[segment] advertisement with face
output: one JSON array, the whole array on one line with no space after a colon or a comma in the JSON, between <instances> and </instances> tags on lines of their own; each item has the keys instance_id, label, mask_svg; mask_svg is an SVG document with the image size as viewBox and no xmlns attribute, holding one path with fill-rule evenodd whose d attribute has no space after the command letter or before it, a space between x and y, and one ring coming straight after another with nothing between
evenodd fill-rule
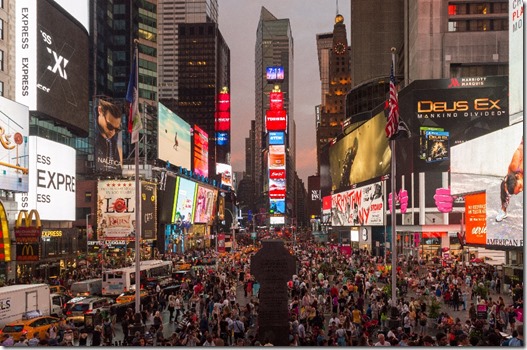
<instances>
[{"instance_id":1,"label":"advertisement with face","mask_svg":"<svg viewBox=\"0 0 527 350\"><path fill-rule=\"evenodd\" d=\"M199 223L208 223L212 220L214 203L214 191L211 189L201 185L198 185L197 197L194 216L194 222Z\"/></svg>"},{"instance_id":2,"label":"advertisement with face","mask_svg":"<svg viewBox=\"0 0 527 350\"><path fill-rule=\"evenodd\" d=\"M94 159L95 163L95 168L98 173L117 175L122 175L122 164L123 160L122 141L123 111L121 105L113 102L97 98L94 102L94 122L95 138L94 145L95 155Z\"/></svg>"},{"instance_id":3,"label":"advertisement with face","mask_svg":"<svg viewBox=\"0 0 527 350\"><path fill-rule=\"evenodd\" d=\"M46 0L29 0L22 2L16 3L16 21L15 25L16 39L16 64L17 76L15 96L18 102L27 105L35 114L58 121L77 135L83 137L88 136L89 124L88 108L89 92L88 60L89 54L89 36L83 25L72 17L54 1Z\"/></svg>"},{"instance_id":4,"label":"advertisement with face","mask_svg":"<svg viewBox=\"0 0 527 350\"><path fill-rule=\"evenodd\" d=\"M208 151L209 145L208 136L206 132L202 130L198 125L194 125L194 131L193 136L194 140L193 167L193 172L199 175L203 176L208 177Z\"/></svg>"},{"instance_id":5,"label":"advertisement with face","mask_svg":"<svg viewBox=\"0 0 527 350\"><path fill-rule=\"evenodd\" d=\"M29 148L28 144L29 126L29 111L27 107L0 96L0 172L4 174L0 178L0 188L8 191L21 192L28 192L29 184L28 180L29 160L28 156Z\"/></svg>"},{"instance_id":6,"label":"advertisement with face","mask_svg":"<svg viewBox=\"0 0 527 350\"><path fill-rule=\"evenodd\" d=\"M451 191L453 195L482 191L486 191L486 248L501 249L523 249L524 206L523 183L523 157L524 153L523 138L523 122L521 122L458 145L452 148L451 181Z\"/></svg>"},{"instance_id":7,"label":"advertisement with face","mask_svg":"<svg viewBox=\"0 0 527 350\"><path fill-rule=\"evenodd\" d=\"M382 111L331 146L329 151L330 169L333 190L337 191L349 188L351 185L356 184L383 176L390 172L391 157L391 153L385 133L386 120L384 111Z\"/></svg>"},{"instance_id":8,"label":"advertisement with face","mask_svg":"<svg viewBox=\"0 0 527 350\"><path fill-rule=\"evenodd\" d=\"M332 195L332 226L356 226L360 225L381 226L384 224L384 213L382 185L380 181L372 184Z\"/></svg>"},{"instance_id":9,"label":"advertisement with face","mask_svg":"<svg viewBox=\"0 0 527 350\"><path fill-rule=\"evenodd\" d=\"M29 189L27 193L16 194L19 210L26 210L35 209L39 212L41 220L65 220L74 221L76 218L75 208L76 198L76 151L74 148L36 136L29 136L29 159L35 160L29 164Z\"/></svg>"},{"instance_id":10,"label":"advertisement with face","mask_svg":"<svg viewBox=\"0 0 527 350\"><path fill-rule=\"evenodd\" d=\"M221 184L227 186L231 187L233 186L232 179L232 166L228 164L218 163L216 165L216 174L221 174Z\"/></svg>"},{"instance_id":11,"label":"advertisement with face","mask_svg":"<svg viewBox=\"0 0 527 350\"><path fill-rule=\"evenodd\" d=\"M135 195L135 185L134 181L118 180L99 180L97 188L97 234L99 239L112 240L130 240L135 230L135 212L136 208Z\"/></svg>"},{"instance_id":12,"label":"advertisement with face","mask_svg":"<svg viewBox=\"0 0 527 350\"><path fill-rule=\"evenodd\" d=\"M191 129L190 125L161 103L158 103L158 158L164 161L167 161L174 165L182 167L187 169L191 169Z\"/></svg>"},{"instance_id":13,"label":"advertisement with face","mask_svg":"<svg viewBox=\"0 0 527 350\"><path fill-rule=\"evenodd\" d=\"M178 180L176 188L176 193L177 197L175 200L176 205L173 211L173 216L172 222L176 223L180 223L184 226L194 223L194 205L196 198L196 183L190 180L178 176Z\"/></svg>"}]
</instances>

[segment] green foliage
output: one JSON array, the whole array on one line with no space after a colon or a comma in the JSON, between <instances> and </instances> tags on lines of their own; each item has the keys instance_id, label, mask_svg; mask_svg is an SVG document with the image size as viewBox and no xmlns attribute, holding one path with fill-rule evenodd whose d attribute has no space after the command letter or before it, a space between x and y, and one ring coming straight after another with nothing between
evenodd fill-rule
<instances>
[{"instance_id":1,"label":"green foliage","mask_svg":"<svg viewBox=\"0 0 527 350\"><path fill-rule=\"evenodd\" d=\"M438 299L434 296L430 296L430 297L428 301L428 309L427 307L428 313L428 317L431 318L435 319L439 317L441 310L441 302L437 300Z\"/></svg>"}]
</instances>

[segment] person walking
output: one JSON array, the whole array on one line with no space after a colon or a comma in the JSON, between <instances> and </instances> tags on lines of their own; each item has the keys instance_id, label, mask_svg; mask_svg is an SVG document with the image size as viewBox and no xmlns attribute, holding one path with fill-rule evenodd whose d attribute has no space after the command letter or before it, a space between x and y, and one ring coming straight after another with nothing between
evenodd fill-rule
<instances>
[{"instance_id":1,"label":"person walking","mask_svg":"<svg viewBox=\"0 0 527 350\"><path fill-rule=\"evenodd\" d=\"M169 323L173 323L173 315L175 310L176 300L177 299L175 295L172 293L171 293L168 298L168 303L169 319Z\"/></svg>"}]
</instances>

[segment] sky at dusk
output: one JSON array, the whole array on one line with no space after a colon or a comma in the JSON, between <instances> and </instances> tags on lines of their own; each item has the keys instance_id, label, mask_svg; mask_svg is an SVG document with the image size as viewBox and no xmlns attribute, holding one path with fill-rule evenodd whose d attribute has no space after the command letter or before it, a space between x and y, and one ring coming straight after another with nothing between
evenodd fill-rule
<instances>
[{"instance_id":1,"label":"sky at dusk","mask_svg":"<svg viewBox=\"0 0 527 350\"><path fill-rule=\"evenodd\" d=\"M223 0L219 0L219 28L230 49L231 59L231 143L233 171L245 171L245 138L249 136L250 122L254 117L254 83L255 67L254 60L256 32L262 6L279 19L289 19L294 43L294 93L293 100L297 134L297 172L307 187L307 177L316 173L315 110L315 106L321 103L320 90L321 86L318 68L318 59L316 47L316 34L333 32L334 19L337 13L337 0ZM55 0L88 28L88 1ZM350 1L339 0L338 11L344 17L349 40Z\"/></svg>"}]
</instances>

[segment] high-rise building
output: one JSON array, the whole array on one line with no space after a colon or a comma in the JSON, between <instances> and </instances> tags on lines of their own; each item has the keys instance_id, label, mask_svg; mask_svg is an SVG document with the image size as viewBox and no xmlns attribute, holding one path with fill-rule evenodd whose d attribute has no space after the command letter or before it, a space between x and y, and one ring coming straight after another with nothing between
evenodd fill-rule
<instances>
[{"instance_id":1,"label":"high-rise building","mask_svg":"<svg viewBox=\"0 0 527 350\"><path fill-rule=\"evenodd\" d=\"M269 12L266 8L262 6L256 34L255 55L255 123L254 175L256 198L258 208L267 208L269 204L267 195L269 188L268 177L267 151L268 147L266 136L265 115L270 106L269 95L276 85L266 80L266 67L280 66L284 68L284 79L279 85L279 89L283 94L283 107L287 113L287 125L285 142L286 156L287 197L290 201L294 197L295 151L295 129L293 105L293 80L294 76L293 55L293 39L289 19L279 19Z\"/></svg>"},{"instance_id":2,"label":"high-rise building","mask_svg":"<svg viewBox=\"0 0 527 350\"><path fill-rule=\"evenodd\" d=\"M320 172L320 167L319 160L322 147L342 132L342 126L345 119L345 101L346 95L351 87L350 66L350 50L348 44L346 28L343 15L338 14L335 18L334 28L332 34L321 34L317 35L317 43L319 58L319 70L324 96L322 99L323 102L317 115L316 133L317 147L317 171Z\"/></svg>"},{"instance_id":3,"label":"high-rise building","mask_svg":"<svg viewBox=\"0 0 527 350\"><path fill-rule=\"evenodd\" d=\"M14 90L15 79L14 77L15 71L14 67L15 63L15 52L14 48L15 44L15 29L14 31L15 23L15 8L13 0L6 0L4 1L0 1L0 96L13 100L15 91Z\"/></svg>"},{"instance_id":4,"label":"high-rise building","mask_svg":"<svg viewBox=\"0 0 527 350\"><path fill-rule=\"evenodd\" d=\"M217 94L225 87L230 88L230 50L221 33L218 26L218 0L187 1L175 0L160 0L159 5L159 101L191 125L196 124L208 134L209 140L209 176L216 173L215 162L230 164L230 139L227 146L217 146L215 135L215 114Z\"/></svg>"}]
</instances>

